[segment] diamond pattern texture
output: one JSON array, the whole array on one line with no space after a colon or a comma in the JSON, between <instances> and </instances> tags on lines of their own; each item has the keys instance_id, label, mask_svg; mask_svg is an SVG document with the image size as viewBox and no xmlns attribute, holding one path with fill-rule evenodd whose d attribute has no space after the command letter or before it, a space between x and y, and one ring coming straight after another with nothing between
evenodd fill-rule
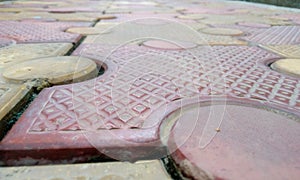
<instances>
[{"instance_id":1,"label":"diamond pattern texture","mask_svg":"<svg viewBox=\"0 0 300 180\"><path fill-rule=\"evenodd\" d=\"M30 128L30 132L69 131L92 128L93 130L106 129L141 128L145 120L152 112L177 99L201 96L222 95L226 94L235 97L267 102L270 105L280 106L287 110L300 110L300 98L299 91L300 83L298 79L291 78L270 70L259 63L277 57L277 56L261 49L253 47L216 46L209 50L203 47L199 47L188 51L166 51L136 46L126 46L119 49L104 62L116 66L112 73L107 73L105 77L98 78L93 81L66 86L52 88L49 98L45 103L40 105L41 109ZM109 48L105 46L92 44L94 45L83 45L75 51L74 55L80 55L104 61L105 53ZM142 58L135 58L142 54L147 54Z\"/></svg>"},{"instance_id":2,"label":"diamond pattern texture","mask_svg":"<svg viewBox=\"0 0 300 180\"><path fill-rule=\"evenodd\" d=\"M33 42L77 42L81 36L77 34L72 34L64 32L62 31L69 27L80 26L87 26L91 24L89 23L77 23L79 24L73 23L63 23L59 22L50 23L52 22L47 23L43 23L39 22L40 23L28 22L5 21L0 21L0 38L8 38L14 40L18 42L24 42L28 43Z\"/></svg>"}]
</instances>

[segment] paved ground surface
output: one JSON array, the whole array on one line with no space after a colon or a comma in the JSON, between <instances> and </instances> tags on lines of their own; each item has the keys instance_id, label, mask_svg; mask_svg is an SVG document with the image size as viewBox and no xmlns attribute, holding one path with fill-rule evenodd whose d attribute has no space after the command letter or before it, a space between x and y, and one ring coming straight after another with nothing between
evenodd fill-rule
<instances>
[{"instance_id":1,"label":"paved ground surface","mask_svg":"<svg viewBox=\"0 0 300 180\"><path fill-rule=\"evenodd\" d=\"M0 179L171 179L189 178L200 179L297 179L300 175L300 10L244 2L213 0L192 1L125 1L59 0L53 1L0 1L0 148Z\"/></svg>"}]
</instances>

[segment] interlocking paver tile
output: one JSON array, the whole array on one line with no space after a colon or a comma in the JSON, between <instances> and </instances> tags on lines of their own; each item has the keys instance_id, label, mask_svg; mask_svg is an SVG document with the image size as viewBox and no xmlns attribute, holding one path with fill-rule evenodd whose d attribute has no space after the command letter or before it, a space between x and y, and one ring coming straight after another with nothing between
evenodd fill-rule
<instances>
[{"instance_id":1,"label":"interlocking paver tile","mask_svg":"<svg viewBox=\"0 0 300 180\"><path fill-rule=\"evenodd\" d=\"M279 72L285 73L296 77L300 78L300 59L280 59L271 64L271 68Z\"/></svg>"},{"instance_id":2,"label":"interlocking paver tile","mask_svg":"<svg viewBox=\"0 0 300 180\"><path fill-rule=\"evenodd\" d=\"M112 32L109 29L109 27L102 27L104 28L96 27L75 27L73 28L69 28L67 31L67 32L72 33L80 34L85 35L91 35L108 33Z\"/></svg>"},{"instance_id":3,"label":"interlocking paver tile","mask_svg":"<svg viewBox=\"0 0 300 180\"><path fill-rule=\"evenodd\" d=\"M103 15L91 13L57 13L39 12L23 12L15 15L17 18L21 20L22 19L52 19L62 21L82 21L80 22L89 21L97 21L99 16L100 17L103 16Z\"/></svg>"},{"instance_id":4,"label":"interlocking paver tile","mask_svg":"<svg viewBox=\"0 0 300 180\"><path fill-rule=\"evenodd\" d=\"M178 21L182 20L175 17L179 14L170 13L172 14L161 14L149 13L145 12L147 13L128 14L118 14L114 13L113 15L117 17L118 18L112 19L107 19L104 21L102 22L118 22L116 23L124 22L132 20L147 18L165 19Z\"/></svg>"},{"instance_id":5,"label":"interlocking paver tile","mask_svg":"<svg viewBox=\"0 0 300 180\"><path fill-rule=\"evenodd\" d=\"M46 11L56 13L67 13L82 12L87 12L100 11L95 8L89 7L61 7L59 8L49 8L44 10Z\"/></svg>"},{"instance_id":6,"label":"interlocking paver tile","mask_svg":"<svg viewBox=\"0 0 300 180\"><path fill-rule=\"evenodd\" d=\"M239 36L243 34L243 32L237 29L221 28L203 28L205 29L201 29L201 32L208 34L216 35L220 35L235 36Z\"/></svg>"},{"instance_id":7,"label":"interlocking paver tile","mask_svg":"<svg viewBox=\"0 0 300 180\"><path fill-rule=\"evenodd\" d=\"M22 7L24 8L19 7L21 8L5 7L6 8L2 7L0 8L0 12L13 12L15 13L27 11L31 11L40 10L40 8L31 8L33 7L26 8Z\"/></svg>"},{"instance_id":8,"label":"interlocking paver tile","mask_svg":"<svg viewBox=\"0 0 300 180\"><path fill-rule=\"evenodd\" d=\"M68 28L68 27L81 26L86 26L91 24L81 23L78 24L74 23L62 23L50 22L44 23L36 22L38 23L28 22L5 21L0 21L0 37L2 37L12 39L18 42L28 42L26 43L35 42L76 42L80 39L80 35L79 35L68 33L63 32L62 30Z\"/></svg>"},{"instance_id":9,"label":"interlocking paver tile","mask_svg":"<svg viewBox=\"0 0 300 180\"><path fill-rule=\"evenodd\" d=\"M91 79L97 76L98 72L97 70L97 66L95 62L87 58L78 57L72 56L58 56L56 57L51 57L41 58L30 60L13 65L3 69L3 77L7 79L8 81L13 82L24 82L30 80L41 79L45 80L51 84L60 84L72 81L75 82Z\"/></svg>"},{"instance_id":10,"label":"interlocking paver tile","mask_svg":"<svg viewBox=\"0 0 300 180\"><path fill-rule=\"evenodd\" d=\"M94 26L94 27L99 28L107 29L115 26L119 24L120 23L107 22L99 21L101 22L97 22Z\"/></svg>"},{"instance_id":11,"label":"interlocking paver tile","mask_svg":"<svg viewBox=\"0 0 300 180\"><path fill-rule=\"evenodd\" d=\"M169 142L173 158L185 175L197 179L266 179L296 179L300 174L298 167L300 160L299 142L300 134L299 119L292 119L274 109L265 109L264 104L257 105L246 102L240 103L228 101L220 104L209 105L197 104L182 112L172 130Z\"/></svg>"},{"instance_id":12,"label":"interlocking paver tile","mask_svg":"<svg viewBox=\"0 0 300 180\"><path fill-rule=\"evenodd\" d=\"M13 4L22 4L20 5L28 4L32 5L33 4L41 4L49 6L60 6L68 4L66 2L58 1L53 1L49 2L45 1L40 1L34 0L36 1L14 1Z\"/></svg>"},{"instance_id":13,"label":"interlocking paver tile","mask_svg":"<svg viewBox=\"0 0 300 180\"><path fill-rule=\"evenodd\" d=\"M206 18L202 20L199 20L200 22L213 25L218 24L234 24L247 21L247 22L256 23L261 23L273 25L275 26L288 25L292 24L291 22L287 21L269 18L263 18L260 16L252 15L246 14L248 15L244 15L240 14L242 15L210 15Z\"/></svg>"},{"instance_id":14,"label":"interlocking paver tile","mask_svg":"<svg viewBox=\"0 0 300 180\"><path fill-rule=\"evenodd\" d=\"M0 105L1 103L0 110L0 137L2 138L4 134L8 122L6 122L7 118L6 120L2 119L7 116L13 108L20 108L19 106L23 103L24 103L26 96L30 91L31 87L27 85L20 85L6 84L0 83Z\"/></svg>"},{"instance_id":15,"label":"interlocking paver tile","mask_svg":"<svg viewBox=\"0 0 300 180\"><path fill-rule=\"evenodd\" d=\"M258 23L244 22L240 22L239 24L238 22L238 25L243 26L257 28L268 28L272 26L268 24Z\"/></svg>"},{"instance_id":16,"label":"interlocking paver tile","mask_svg":"<svg viewBox=\"0 0 300 180\"><path fill-rule=\"evenodd\" d=\"M186 14L188 15L183 15L177 16L177 18L182 19L190 19L194 20L203 19L205 18L205 16L201 14Z\"/></svg>"},{"instance_id":17,"label":"interlocking paver tile","mask_svg":"<svg viewBox=\"0 0 300 180\"><path fill-rule=\"evenodd\" d=\"M264 45L260 46L262 47L273 52L283 56L285 57L292 58L300 58L300 45Z\"/></svg>"},{"instance_id":18,"label":"interlocking paver tile","mask_svg":"<svg viewBox=\"0 0 300 180\"><path fill-rule=\"evenodd\" d=\"M119 23L113 26L108 28L108 32L100 35L95 36L91 35L85 39L84 43L90 42L97 43L116 44L120 44L131 41L135 39L144 39L146 40L152 37L155 39L169 39L175 41L184 41L197 42L197 39L201 40L202 37L195 31L190 30L193 29L187 25L185 25L178 23L174 23L174 21L170 20L154 18L143 18L139 19L131 20L125 23ZM166 33L172 29L173 33ZM132 29L139 29L139 31L135 31ZM187 30L191 33L186 33Z\"/></svg>"},{"instance_id":19,"label":"interlocking paver tile","mask_svg":"<svg viewBox=\"0 0 300 180\"><path fill-rule=\"evenodd\" d=\"M75 179L82 180L86 179L93 180L121 180L125 179L138 180L143 179L147 180L160 179L172 179L167 173L162 164L159 160L154 160L152 161L140 161L133 164L128 162L119 162L97 163L67 165L38 166L22 167L8 167L0 169L0 178L8 180L21 179L25 177L28 179L47 179L51 180L58 179L62 180L65 179Z\"/></svg>"},{"instance_id":20,"label":"interlocking paver tile","mask_svg":"<svg viewBox=\"0 0 300 180\"><path fill-rule=\"evenodd\" d=\"M246 41L242 41L236 38L228 36L218 35L213 35L201 33L199 33L200 38L201 37L199 41L197 41L197 44L204 45L237 45L247 45L247 43Z\"/></svg>"},{"instance_id":21,"label":"interlocking paver tile","mask_svg":"<svg viewBox=\"0 0 300 180\"><path fill-rule=\"evenodd\" d=\"M157 159L173 152L172 157L179 168L172 171L180 171L189 178L250 179L294 179L298 177L299 149L300 96L299 61L300 25L299 10L237 1L208 0L194 1L136 1L54 0L48 1L26 0L0 1L0 88L0 98L14 96L10 99L19 105L15 108L6 102L1 107L9 107L1 125L3 139L0 143L0 165L23 165L104 161L112 159L134 161L144 159ZM136 165L120 165L123 163L96 164L99 169L97 179L135 179L148 178L148 174L153 175L152 179L169 178L159 173L160 169L149 169L151 162L132 174L128 169ZM7 168L7 173L14 171L12 178L18 175L29 178L28 172L38 172L39 179L70 178L89 179L91 174L80 176L76 174L81 165L71 166L41 167L14 169ZM19 109L24 101L16 97L23 92L31 97L38 95L28 108ZM83 71L77 63L78 55L86 65ZM2 124L8 120L10 125L17 120L10 131ZM20 84L24 81L32 81L30 87ZM66 174L53 173L57 168ZM4 86L12 87L9 95ZM84 169L96 169L94 164ZM56 85L45 89L50 83ZM77 75L85 78L76 79ZM74 84L59 85L71 82ZM39 88L45 88L39 93ZM69 57L55 57L66 55ZM65 74L69 70L73 72Z\"/></svg>"},{"instance_id":22,"label":"interlocking paver tile","mask_svg":"<svg viewBox=\"0 0 300 180\"><path fill-rule=\"evenodd\" d=\"M78 157L84 158L88 155L94 155L98 153L90 149L96 148L102 152L108 146L111 151L104 151L115 158L130 159L152 157L164 151L157 137L158 130L157 123L164 117L163 108L167 104L177 99L224 94L241 99L250 99L294 113L300 109L300 98L298 90L299 80L273 71L262 63L278 56L258 48L254 47L217 46L209 48L201 47L190 49L186 51L177 51L159 50L140 46L130 45L122 47L105 60L106 55L112 50L108 45L91 44L82 46L75 51L74 55L80 55L102 61L107 65L107 73L93 81L45 89L31 105L0 144L2 161L9 164L24 163L27 157L31 157L39 162L41 158L47 158L48 160L67 159ZM128 149L129 155L115 153L125 147ZM54 145L57 149L55 156L49 151ZM24 149L24 142L31 144L29 151ZM72 148L68 153L60 150L66 148ZM138 54L143 54L146 56L137 57ZM179 58L184 56L186 61ZM114 135L107 136L107 132ZM152 112L158 112L154 116ZM41 137L47 137L46 141ZM73 143L76 136L76 144ZM130 60L134 59L134 63Z\"/></svg>"},{"instance_id":23,"label":"interlocking paver tile","mask_svg":"<svg viewBox=\"0 0 300 180\"><path fill-rule=\"evenodd\" d=\"M158 40L150 40L143 42L143 45L148 47L160 49L171 50L181 50L193 48L197 47L197 44L190 42L181 42L183 41L177 42L169 42Z\"/></svg>"},{"instance_id":24,"label":"interlocking paver tile","mask_svg":"<svg viewBox=\"0 0 300 180\"><path fill-rule=\"evenodd\" d=\"M249 35L249 36L242 37L241 39L265 45L288 45L299 44L300 42L300 27L298 26L272 26L271 28L265 29Z\"/></svg>"},{"instance_id":25,"label":"interlocking paver tile","mask_svg":"<svg viewBox=\"0 0 300 180\"><path fill-rule=\"evenodd\" d=\"M17 44L2 48L0 48L0 69L1 69L7 66L19 63L19 62L37 58L47 57L54 56L61 56L66 54L73 46L71 43L39 43L35 44Z\"/></svg>"}]
</instances>

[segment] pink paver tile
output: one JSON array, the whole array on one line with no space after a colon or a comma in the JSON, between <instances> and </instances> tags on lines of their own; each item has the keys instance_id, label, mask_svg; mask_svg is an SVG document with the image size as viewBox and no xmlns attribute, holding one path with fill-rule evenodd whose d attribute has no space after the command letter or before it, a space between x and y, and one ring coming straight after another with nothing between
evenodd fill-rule
<instances>
[{"instance_id":1,"label":"pink paver tile","mask_svg":"<svg viewBox=\"0 0 300 180\"><path fill-rule=\"evenodd\" d=\"M285 113L281 114L280 111L245 101L240 103L229 100L220 104L208 105L201 103L193 105L189 109L181 111L181 115L176 119L176 123L171 131L170 139L168 143L173 158L181 171L188 177L198 179L279 179L297 179L300 174L299 168L300 158L299 140L300 134L299 117L296 119L290 119Z\"/></svg>"},{"instance_id":2,"label":"pink paver tile","mask_svg":"<svg viewBox=\"0 0 300 180\"><path fill-rule=\"evenodd\" d=\"M2 37L12 39L18 42L27 42L25 43L34 42L77 42L80 38L81 36L77 34L72 34L64 32L62 31L70 27L79 26L88 26L91 24L89 23L81 23L75 24L77 23L47 22L27 22L5 21L0 21L0 37Z\"/></svg>"},{"instance_id":3,"label":"pink paver tile","mask_svg":"<svg viewBox=\"0 0 300 180\"><path fill-rule=\"evenodd\" d=\"M300 97L298 89L300 80L273 71L264 64L278 56L256 47L218 46L208 47L204 46L186 50L175 51L155 49L136 45L127 45L115 49L112 54L108 55L114 47L99 44L81 45L73 54L79 55L96 60L106 68L104 75L93 80L76 84L55 87L44 89L18 121L10 132L0 144L1 161L6 164L21 164L27 162L30 158L34 163L65 162L71 162L85 160L89 157L101 154L107 155L112 158L124 160L131 160L147 158L156 158L165 152L165 147L160 143L158 130L160 122L168 114L170 105L181 99L228 95L243 100L251 99L254 101L275 107L291 113L298 114L300 107Z\"/></svg>"}]
</instances>

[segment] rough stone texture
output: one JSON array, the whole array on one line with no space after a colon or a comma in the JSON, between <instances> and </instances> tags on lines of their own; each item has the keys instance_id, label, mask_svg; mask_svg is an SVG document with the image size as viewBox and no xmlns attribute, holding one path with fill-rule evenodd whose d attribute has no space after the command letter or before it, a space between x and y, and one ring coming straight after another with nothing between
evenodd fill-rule
<instances>
[{"instance_id":1,"label":"rough stone texture","mask_svg":"<svg viewBox=\"0 0 300 180\"><path fill-rule=\"evenodd\" d=\"M97 76L98 72L96 63L91 60L87 58L72 56L56 56L58 57L37 58L39 59L30 60L13 65L8 67L3 70L3 77L7 79L8 81L17 83L24 82L32 80L37 80L35 79L43 80L52 84L63 84L67 82L77 82L86 80L94 78Z\"/></svg>"},{"instance_id":2,"label":"rough stone texture","mask_svg":"<svg viewBox=\"0 0 300 180\"><path fill-rule=\"evenodd\" d=\"M5 180L26 179L42 179L57 180L74 179L83 180L87 179L92 180L124 180L128 179L137 180L143 179L147 180L160 179L172 179L167 173L162 164L159 160L151 161L140 161L133 164L126 162L119 162L97 163L84 164L64 165L40 166L17 167L1 168L0 171L0 178Z\"/></svg>"},{"instance_id":3,"label":"rough stone texture","mask_svg":"<svg viewBox=\"0 0 300 180\"><path fill-rule=\"evenodd\" d=\"M246 106L239 104L232 105L230 100L224 104L218 104L206 106L200 103L193 106L182 111L171 133L169 144L170 151L173 152L172 156L177 164L186 176L196 179L264 179L297 179L300 174L298 167L300 160L299 142L300 134L299 118L294 120L286 117L285 114L281 114L277 111L254 105L249 104Z\"/></svg>"}]
</instances>

